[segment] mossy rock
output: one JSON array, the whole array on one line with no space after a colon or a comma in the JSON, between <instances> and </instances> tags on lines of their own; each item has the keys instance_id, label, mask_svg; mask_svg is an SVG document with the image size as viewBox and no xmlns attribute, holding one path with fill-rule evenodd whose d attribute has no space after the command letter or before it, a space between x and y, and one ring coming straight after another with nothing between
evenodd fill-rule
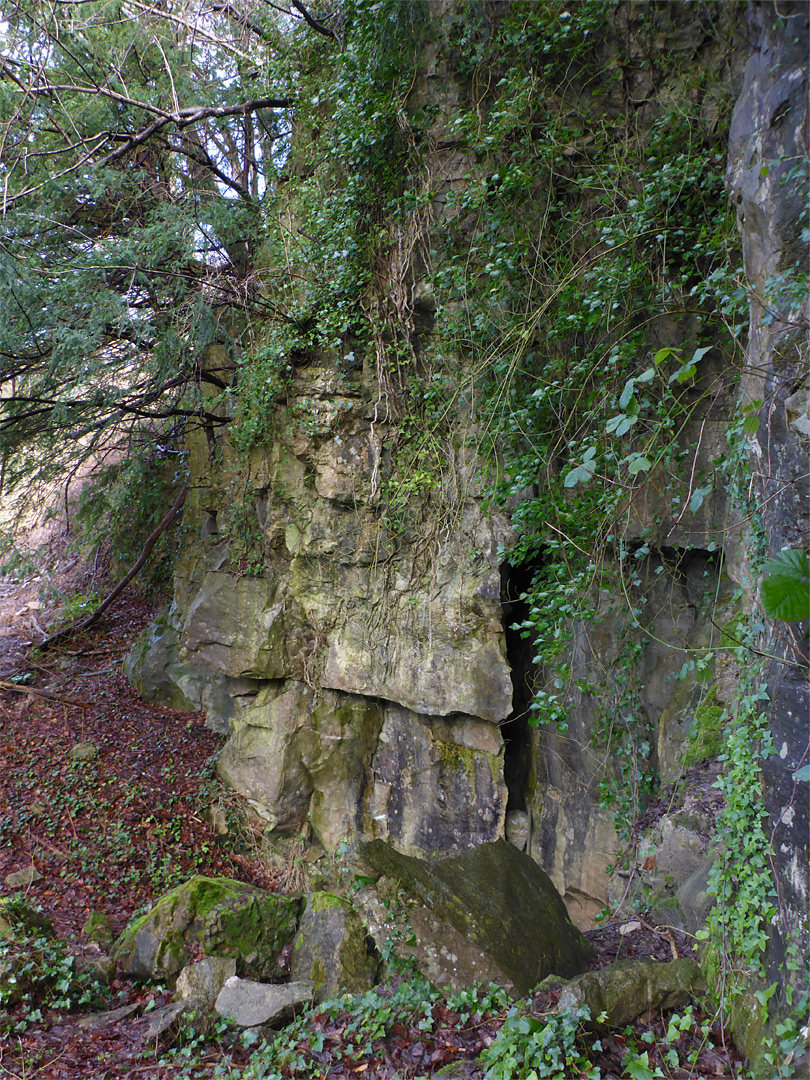
<instances>
[{"instance_id":1,"label":"mossy rock","mask_svg":"<svg viewBox=\"0 0 810 1080\"><path fill-rule=\"evenodd\" d=\"M380 959L368 936L368 930L359 914L349 902L329 892L318 892L309 896L301 919L299 930L294 942L291 959L291 979L313 982L316 1000L321 1001L343 992L362 993L374 985L379 969Z\"/></svg>"},{"instance_id":2,"label":"mossy rock","mask_svg":"<svg viewBox=\"0 0 810 1080\"><path fill-rule=\"evenodd\" d=\"M201 950L205 955L234 957L239 973L250 972L261 978L278 974L277 958L281 950L294 937L301 906L301 898L275 895L238 881L197 876L178 886L159 899L150 912L131 923L115 944L112 955L126 976L173 981L192 958L192 951Z\"/></svg>"},{"instance_id":3,"label":"mossy rock","mask_svg":"<svg viewBox=\"0 0 810 1080\"><path fill-rule=\"evenodd\" d=\"M726 710L716 703L708 702L700 706L696 711L687 742L682 764L684 769L703 760L715 759L722 751L724 730L728 718Z\"/></svg>"},{"instance_id":4,"label":"mossy rock","mask_svg":"<svg viewBox=\"0 0 810 1080\"><path fill-rule=\"evenodd\" d=\"M640 958L616 962L572 980L564 989L559 1000L559 1008L588 1006L594 1024L601 1015L605 1017L605 1023L612 1027L620 1027L631 1022L650 1009L680 1007L705 990L705 982L696 961L685 958L665 963L646 958Z\"/></svg>"},{"instance_id":5,"label":"mossy rock","mask_svg":"<svg viewBox=\"0 0 810 1080\"><path fill-rule=\"evenodd\" d=\"M113 944L115 937L113 926L109 916L105 912L92 911L82 928L82 933L89 939L105 949L109 949Z\"/></svg>"},{"instance_id":6,"label":"mossy rock","mask_svg":"<svg viewBox=\"0 0 810 1080\"><path fill-rule=\"evenodd\" d=\"M374 872L398 883L403 894L423 905L496 962L520 994L528 993L541 979L551 974L569 978L584 970L589 946L571 922L563 901L550 879L534 860L504 840L483 844L453 858L429 862L403 855L379 839L363 848L363 858Z\"/></svg>"}]
</instances>

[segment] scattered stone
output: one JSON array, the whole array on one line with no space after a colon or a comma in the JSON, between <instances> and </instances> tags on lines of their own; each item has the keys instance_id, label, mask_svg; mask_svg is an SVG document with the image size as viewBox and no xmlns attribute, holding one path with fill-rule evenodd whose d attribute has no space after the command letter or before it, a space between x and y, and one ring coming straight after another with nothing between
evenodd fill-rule
<instances>
[{"instance_id":1,"label":"scattered stone","mask_svg":"<svg viewBox=\"0 0 810 1080\"><path fill-rule=\"evenodd\" d=\"M504 840L483 844L458 856L429 863L413 857L403 855L379 839L363 848L363 858L374 872L398 883L405 897L413 898L442 922L434 923L434 931L443 935L447 925L488 957L522 995L528 992L549 973L568 978L584 970L588 946L570 920L563 901L550 879L534 860ZM419 939L431 930L426 920L415 933L420 945L431 949L437 958L445 950L451 971L453 954L444 935L433 940Z\"/></svg>"},{"instance_id":2,"label":"scattered stone","mask_svg":"<svg viewBox=\"0 0 810 1080\"><path fill-rule=\"evenodd\" d=\"M108 955L99 950L92 953L74 953L74 966L77 974L87 974L95 981L107 986L111 984L115 975L115 961Z\"/></svg>"},{"instance_id":3,"label":"scattered stone","mask_svg":"<svg viewBox=\"0 0 810 1080\"><path fill-rule=\"evenodd\" d=\"M77 1026L83 1029L99 1030L109 1026L131 1015L141 1007L139 1002L117 1008L103 1013L87 1015L78 1019Z\"/></svg>"},{"instance_id":4,"label":"scattered stone","mask_svg":"<svg viewBox=\"0 0 810 1080\"><path fill-rule=\"evenodd\" d=\"M199 1009L208 1010L212 1008L225 982L236 974L236 961L231 957L204 957L203 959L183 968L178 977L175 992L175 999L194 1002Z\"/></svg>"},{"instance_id":5,"label":"scattered stone","mask_svg":"<svg viewBox=\"0 0 810 1080\"><path fill-rule=\"evenodd\" d=\"M260 976L271 977L278 973L277 958L282 949L295 935L301 903L300 897L275 895L244 883L223 878L209 878L197 876L178 886L160 898L150 912L130 924L115 944L112 954L125 974L134 977L172 981L191 960L193 949L200 948L207 956L231 956L237 961L237 972L247 965Z\"/></svg>"},{"instance_id":6,"label":"scattered stone","mask_svg":"<svg viewBox=\"0 0 810 1080\"><path fill-rule=\"evenodd\" d=\"M255 1027L259 1025L284 1023L292 1018L296 1012L312 1002L314 994L313 983L306 981L299 981L281 985L271 985L238 978L234 976L226 981L215 1002L215 1010L220 1016L227 1017L240 1027Z\"/></svg>"},{"instance_id":7,"label":"scattered stone","mask_svg":"<svg viewBox=\"0 0 810 1080\"><path fill-rule=\"evenodd\" d=\"M291 959L291 979L311 981L314 987L316 1000L322 1001L341 992L361 993L375 985L380 960L376 949L369 947L368 929L357 912L349 902L328 892L318 892L309 896L299 925L299 932L293 943Z\"/></svg>"},{"instance_id":8,"label":"scattered stone","mask_svg":"<svg viewBox=\"0 0 810 1080\"><path fill-rule=\"evenodd\" d=\"M42 879L43 875L32 865L18 871L10 873L4 879L6 885L12 889L26 888L38 881Z\"/></svg>"},{"instance_id":9,"label":"scattered stone","mask_svg":"<svg viewBox=\"0 0 810 1080\"><path fill-rule=\"evenodd\" d=\"M150 1013L145 1015L140 1023L144 1029L145 1038L149 1040L154 1039L170 1028L181 1014L189 1009L189 1003L185 1001L171 1003L157 1009Z\"/></svg>"},{"instance_id":10,"label":"scattered stone","mask_svg":"<svg viewBox=\"0 0 810 1080\"><path fill-rule=\"evenodd\" d=\"M714 860L714 853L709 853L697 868L678 888L676 895L680 915L686 930L693 934L704 925L707 917L714 903L714 897L708 893L709 877Z\"/></svg>"},{"instance_id":11,"label":"scattered stone","mask_svg":"<svg viewBox=\"0 0 810 1080\"><path fill-rule=\"evenodd\" d=\"M605 1023L612 1027L622 1027L651 1009L681 1007L705 989L705 982L696 961L684 958L667 963L644 958L621 961L582 975L568 983L560 995L558 1009L588 1006L594 1026L602 1014L606 1015Z\"/></svg>"},{"instance_id":12,"label":"scattered stone","mask_svg":"<svg viewBox=\"0 0 810 1080\"><path fill-rule=\"evenodd\" d=\"M73 761L88 761L97 757L99 752L97 747L93 744L88 742L82 742L74 745L70 750L69 755Z\"/></svg>"},{"instance_id":13,"label":"scattered stone","mask_svg":"<svg viewBox=\"0 0 810 1080\"><path fill-rule=\"evenodd\" d=\"M529 838L529 816L526 811L516 810L511 810L506 813L505 822L505 834L507 841L523 852L527 849Z\"/></svg>"}]
</instances>

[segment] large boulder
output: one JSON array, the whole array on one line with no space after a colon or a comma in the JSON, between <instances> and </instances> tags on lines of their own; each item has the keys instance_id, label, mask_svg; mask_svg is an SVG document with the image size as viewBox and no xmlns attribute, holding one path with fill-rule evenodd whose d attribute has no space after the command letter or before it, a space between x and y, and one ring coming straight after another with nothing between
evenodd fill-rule
<instances>
[{"instance_id":1,"label":"large boulder","mask_svg":"<svg viewBox=\"0 0 810 1080\"><path fill-rule=\"evenodd\" d=\"M300 898L274 895L244 883L221 878L194 877L164 895L147 914L131 922L114 946L113 956L125 974L137 978L155 978L172 981L197 951L216 956L231 956L237 961L237 971L250 971L260 976L271 976L277 973L277 958L281 950L294 936L301 905Z\"/></svg>"},{"instance_id":2,"label":"large boulder","mask_svg":"<svg viewBox=\"0 0 810 1080\"><path fill-rule=\"evenodd\" d=\"M317 1001L322 1001L341 992L361 993L373 986L379 969L379 956L369 940L367 928L358 913L349 902L328 892L318 892L309 896L300 921L299 931L294 941L291 958L291 979L296 980L308 980L313 984Z\"/></svg>"},{"instance_id":3,"label":"large boulder","mask_svg":"<svg viewBox=\"0 0 810 1080\"><path fill-rule=\"evenodd\" d=\"M504 840L487 843L452 858L430 862L403 855L382 841L375 841L363 848L363 858L373 873L397 884L405 906L404 917L420 924L413 927L422 955L435 969L424 971L432 981L441 983L443 974L448 985L459 984L459 954L454 944L461 941L479 955L479 969L485 960L500 975L500 981L508 980L519 994L524 994L550 973L569 978L584 970L588 946L570 920L561 897L544 871L528 856ZM427 915L415 907L407 908L408 899L416 902ZM486 971L479 970L478 980L486 979Z\"/></svg>"}]
</instances>

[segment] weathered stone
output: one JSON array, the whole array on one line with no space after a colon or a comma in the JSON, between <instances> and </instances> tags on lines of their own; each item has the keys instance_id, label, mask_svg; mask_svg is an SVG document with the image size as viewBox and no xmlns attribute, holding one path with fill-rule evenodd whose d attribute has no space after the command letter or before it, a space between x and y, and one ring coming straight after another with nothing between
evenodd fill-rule
<instances>
[{"instance_id":1,"label":"weathered stone","mask_svg":"<svg viewBox=\"0 0 810 1080\"><path fill-rule=\"evenodd\" d=\"M564 987L558 1002L558 1009L588 1006L592 1023L599 1024L598 1018L605 1013L605 1023L612 1027L620 1027L631 1022L650 1009L676 1008L685 1004L706 987L698 965L692 960L682 958L668 963L642 958L619 961L593 972L589 972L574 979Z\"/></svg>"},{"instance_id":2,"label":"weathered stone","mask_svg":"<svg viewBox=\"0 0 810 1080\"><path fill-rule=\"evenodd\" d=\"M130 1016L140 1008L140 1004L136 1003L122 1006L118 1008L101 1013L82 1016L76 1022L78 1027L83 1029L98 1030L108 1027Z\"/></svg>"},{"instance_id":3,"label":"weathered stone","mask_svg":"<svg viewBox=\"0 0 810 1080\"><path fill-rule=\"evenodd\" d=\"M153 1040L172 1027L181 1015L191 1009L191 1004L186 1001L171 1002L171 1003L158 1008L147 1014L138 1022L143 1032L143 1037L147 1040Z\"/></svg>"},{"instance_id":4,"label":"weathered stone","mask_svg":"<svg viewBox=\"0 0 810 1080\"><path fill-rule=\"evenodd\" d=\"M640 843L638 859L643 869L646 863L650 868L642 870L643 881L656 896L671 895L701 866L707 851L712 827L711 821L695 819L689 815L677 813L665 815L652 831L647 834Z\"/></svg>"},{"instance_id":5,"label":"weathered stone","mask_svg":"<svg viewBox=\"0 0 810 1080\"><path fill-rule=\"evenodd\" d=\"M87 742L82 742L72 746L69 752L69 757L75 761L90 761L97 757L99 752L98 747L91 743Z\"/></svg>"},{"instance_id":6,"label":"weathered stone","mask_svg":"<svg viewBox=\"0 0 810 1080\"><path fill-rule=\"evenodd\" d=\"M364 847L362 856L374 872L397 882L404 896L414 898L493 959L520 993L526 993L547 974L572 975L583 969L588 948L568 916L561 898L543 870L528 856L504 840L483 844L456 857L429 863L400 853L379 840Z\"/></svg>"},{"instance_id":7,"label":"weathered stone","mask_svg":"<svg viewBox=\"0 0 810 1080\"><path fill-rule=\"evenodd\" d=\"M530 836L530 823L529 814L524 811L510 811L506 813L505 830L506 839L520 850L525 851L528 847Z\"/></svg>"},{"instance_id":8,"label":"weathered stone","mask_svg":"<svg viewBox=\"0 0 810 1080\"><path fill-rule=\"evenodd\" d=\"M97 945L92 952L85 951L74 953L74 967L77 974L82 975L87 975L96 982L105 986L110 985L115 977L116 965L112 957L103 952Z\"/></svg>"},{"instance_id":9,"label":"weathered stone","mask_svg":"<svg viewBox=\"0 0 810 1080\"><path fill-rule=\"evenodd\" d=\"M372 777L366 812L365 835L388 841L401 851L427 857L453 853L502 837L507 795L502 776L502 738L495 727L473 717L423 718L397 705L388 704L383 709L384 720L372 766Z\"/></svg>"},{"instance_id":10,"label":"weathered stone","mask_svg":"<svg viewBox=\"0 0 810 1080\"><path fill-rule=\"evenodd\" d=\"M714 852L704 858L692 874L681 883L676 892L678 907L684 929L693 934L703 926L714 902L714 897L708 893L709 874L714 861Z\"/></svg>"},{"instance_id":11,"label":"weathered stone","mask_svg":"<svg viewBox=\"0 0 810 1080\"><path fill-rule=\"evenodd\" d=\"M266 1024L271 1025L282 1023L289 1020L313 1000L313 983L301 981L278 985L271 985L238 978L234 976L226 981L215 1002L215 1008L218 1014L229 1019L238 1026L248 1028Z\"/></svg>"},{"instance_id":12,"label":"weathered stone","mask_svg":"<svg viewBox=\"0 0 810 1080\"><path fill-rule=\"evenodd\" d=\"M373 986L379 969L379 956L374 948L369 946L368 931L359 914L348 901L327 892L319 892L308 896L290 958L290 972L293 981L307 980L313 984L316 1000L321 1001L342 992L361 993Z\"/></svg>"},{"instance_id":13,"label":"weathered stone","mask_svg":"<svg viewBox=\"0 0 810 1080\"><path fill-rule=\"evenodd\" d=\"M392 911L396 912L404 904L396 883L383 876L373 888L362 890L357 897L374 939L380 948L394 946L400 958L414 961L417 968L437 989L457 992L476 984L496 983L510 993L516 991L511 978L492 956L431 910L411 898L405 900L402 915L407 925L407 934L403 935L403 926L391 922Z\"/></svg>"},{"instance_id":14,"label":"weathered stone","mask_svg":"<svg viewBox=\"0 0 810 1080\"><path fill-rule=\"evenodd\" d=\"M268 685L233 723L233 734L220 755L218 771L274 829L296 829L309 817L317 839L328 849L334 849L340 842L356 835L363 793L370 783L371 759L381 724L378 704L368 699L326 692L318 694L301 682L293 682Z\"/></svg>"},{"instance_id":15,"label":"weathered stone","mask_svg":"<svg viewBox=\"0 0 810 1080\"><path fill-rule=\"evenodd\" d=\"M5 884L11 889L25 889L41 879L43 875L32 865L18 871L7 874L4 879Z\"/></svg>"},{"instance_id":16,"label":"weathered stone","mask_svg":"<svg viewBox=\"0 0 810 1080\"><path fill-rule=\"evenodd\" d=\"M175 989L175 999L195 1002L200 1009L205 1010L212 1008L217 997L226 981L236 974L236 960L231 957L206 957L183 968L178 977Z\"/></svg>"},{"instance_id":17,"label":"weathered stone","mask_svg":"<svg viewBox=\"0 0 810 1080\"><path fill-rule=\"evenodd\" d=\"M148 913L130 924L115 944L113 955L125 975L138 978L174 979L190 959L192 947L198 946L209 955L234 957L239 971L247 967L263 975L275 975L278 953L294 936L301 899L274 895L237 881L194 877L163 896Z\"/></svg>"}]
</instances>

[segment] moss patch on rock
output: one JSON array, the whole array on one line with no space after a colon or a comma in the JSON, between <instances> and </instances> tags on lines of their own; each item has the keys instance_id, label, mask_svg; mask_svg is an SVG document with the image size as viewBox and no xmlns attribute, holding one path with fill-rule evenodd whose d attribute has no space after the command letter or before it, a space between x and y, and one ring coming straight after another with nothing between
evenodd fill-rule
<instances>
[{"instance_id":1,"label":"moss patch on rock","mask_svg":"<svg viewBox=\"0 0 810 1080\"><path fill-rule=\"evenodd\" d=\"M277 958L280 951L294 936L301 904L300 898L274 895L244 883L222 878L194 877L163 896L148 913L130 924L115 944L113 955L125 974L138 978L156 978L172 980L192 958L192 949L198 946L206 955L234 957L239 972L249 971L261 977L270 977L277 973Z\"/></svg>"}]
</instances>

